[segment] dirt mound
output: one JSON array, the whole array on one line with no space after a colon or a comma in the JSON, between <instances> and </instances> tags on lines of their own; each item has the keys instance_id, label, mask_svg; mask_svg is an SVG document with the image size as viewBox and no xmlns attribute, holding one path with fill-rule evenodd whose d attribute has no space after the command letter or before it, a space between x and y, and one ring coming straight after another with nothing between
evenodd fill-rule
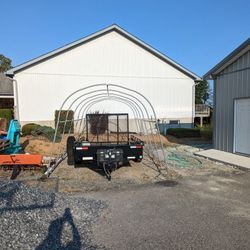
<instances>
[{"instance_id":1,"label":"dirt mound","mask_svg":"<svg viewBox=\"0 0 250 250\"><path fill-rule=\"evenodd\" d=\"M53 143L43 137L25 136L23 137L21 137L20 142L23 146L24 150L26 153L35 154L40 154L46 156L56 156L61 153L64 152L66 145L67 137L66 135L60 143Z\"/></svg>"}]
</instances>

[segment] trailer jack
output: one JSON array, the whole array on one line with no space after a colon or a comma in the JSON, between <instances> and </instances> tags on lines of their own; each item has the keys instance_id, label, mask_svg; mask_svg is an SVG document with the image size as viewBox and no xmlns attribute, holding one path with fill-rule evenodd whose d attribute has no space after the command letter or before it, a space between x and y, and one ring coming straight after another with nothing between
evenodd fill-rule
<instances>
[{"instance_id":1,"label":"trailer jack","mask_svg":"<svg viewBox=\"0 0 250 250\"><path fill-rule=\"evenodd\" d=\"M46 171L40 178L42 180L44 180L49 177L60 164L63 161L67 158L67 154L66 152L63 154L58 158L54 160L51 160L48 167Z\"/></svg>"}]
</instances>

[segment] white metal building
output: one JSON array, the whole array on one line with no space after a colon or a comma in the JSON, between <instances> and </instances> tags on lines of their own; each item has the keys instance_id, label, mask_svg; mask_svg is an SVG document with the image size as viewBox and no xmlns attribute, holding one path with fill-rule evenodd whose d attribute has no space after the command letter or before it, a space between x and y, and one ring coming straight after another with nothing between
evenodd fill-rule
<instances>
[{"instance_id":1,"label":"white metal building","mask_svg":"<svg viewBox=\"0 0 250 250\"><path fill-rule=\"evenodd\" d=\"M69 94L78 89L92 84L111 83L125 86L143 93L153 104L157 114L158 118L168 125L170 123L179 123L178 126L189 127L193 125L195 105L194 100L195 82L201 80L198 76L153 48L116 25L113 25L98 32L41 56L11 69L6 74L12 77L16 82L14 91L17 113L22 124L33 122L44 124L53 125L54 113L59 108L63 101ZM121 112L128 111L121 105L111 105L107 103L101 106L96 105L95 110L100 109L104 111Z\"/></svg>"}]
</instances>

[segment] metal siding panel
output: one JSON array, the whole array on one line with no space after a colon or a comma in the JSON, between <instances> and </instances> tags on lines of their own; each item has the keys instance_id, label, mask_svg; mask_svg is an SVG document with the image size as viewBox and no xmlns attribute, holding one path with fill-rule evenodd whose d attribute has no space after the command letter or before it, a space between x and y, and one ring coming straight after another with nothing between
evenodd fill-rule
<instances>
[{"instance_id":1,"label":"metal siding panel","mask_svg":"<svg viewBox=\"0 0 250 250\"><path fill-rule=\"evenodd\" d=\"M217 115L216 108L216 94L217 92L216 88L217 84L216 83L216 78L215 81L213 83L213 88L214 92L213 99L213 108L214 106L213 115L213 147L216 148L217 148L216 135L217 131L216 133L216 123L217 125L216 118L216 113Z\"/></svg>"},{"instance_id":2,"label":"metal siding panel","mask_svg":"<svg viewBox=\"0 0 250 250\"><path fill-rule=\"evenodd\" d=\"M233 138L234 122L233 124L234 118L234 95L236 86L234 83L234 78L232 78L228 77L228 85L231 87L227 88L228 90L228 94L226 103L227 107L227 111L226 114L227 118L225 126L227 128L225 136L227 139L227 144L225 150L225 151L232 152L233 148Z\"/></svg>"},{"instance_id":3,"label":"metal siding panel","mask_svg":"<svg viewBox=\"0 0 250 250\"><path fill-rule=\"evenodd\" d=\"M218 118L219 110L217 108L218 104L219 106L218 99L218 84L215 85L216 91L216 103L215 118L215 129L216 127L215 132L216 130L215 135L216 136L215 141L216 149L219 149L219 145L218 140L219 136L217 136L219 132L219 128L218 124L219 124ZM216 81L217 83L217 80Z\"/></svg>"},{"instance_id":4,"label":"metal siding panel","mask_svg":"<svg viewBox=\"0 0 250 250\"><path fill-rule=\"evenodd\" d=\"M220 75L216 80L216 129L215 148L219 149L224 151L233 152L234 136L234 99L241 98L250 97L250 84L249 79L250 69L244 69L250 66L250 52L247 52L235 62L227 67Z\"/></svg>"},{"instance_id":5,"label":"metal siding panel","mask_svg":"<svg viewBox=\"0 0 250 250\"><path fill-rule=\"evenodd\" d=\"M222 80L223 79L218 80L217 78L216 91L217 95L216 96L216 135L220 135L216 137L216 145L217 149L221 149L220 141L223 135L222 136L220 125L221 127L221 106L222 108L221 102L220 93L222 93L221 87L222 85L220 84Z\"/></svg>"},{"instance_id":6,"label":"metal siding panel","mask_svg":"<svg viewBox=\"0 0 250 250\"><path fill-rule=\"evenodd\" d=\"M225 76L223 76L223 84L221 86L223 94L224 92L224 97L222 98L223 102L223 104L221 108L221 112L222 116L221 124L220 128L222 132L221 142L221 146L222 150L226 151L227 132L228 126L226 125L227 123L227 106L228 92L228 88L226 88L227 84L226 82L227 80Z\"/></svg>"}]
</instances>

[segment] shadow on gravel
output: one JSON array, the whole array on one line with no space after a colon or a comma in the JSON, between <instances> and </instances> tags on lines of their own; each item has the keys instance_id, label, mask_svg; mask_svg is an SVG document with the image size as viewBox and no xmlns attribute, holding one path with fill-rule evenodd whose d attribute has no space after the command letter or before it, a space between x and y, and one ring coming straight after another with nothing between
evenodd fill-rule
<instances>
[{"instance_id":1,"label":"shadow on gravel","mask_svg":"<svg viewBox=\"0 0 250 250\"><path fill-rule=\"evenodd\" d=\"M71 212L69 208L66 208L64 213L62 217L59 218L52 221L48 229L48 235L46 239L37 247L36 246L36 250L58 249L65 249L63 250L70 249L81 249L82 245L81 242L81 238L79 233L74 223L73 218ZM71 226L72 236L72 240L67 243L66 245L62 244L62 235L65 223L67 223ZM84 246L84 249L88 247L90 246Z\"/></svg>"},{"instance_id":2,"label":"shadow on gravel","mask_svg":"<svg viewBox=\"0 0 250 250\"><path fill-rule=\"evenodd\" d=\"M13 211L20 212L28 210L42 209L46 209L53 208L55 199L55 194L51 193L48 197L47 201L39 204L39 200L38 202L32 202L35 204L23 205L15 205L16 203L16 195L18 192L20 188L20 186L18 182L13 182L5 185L0 188L4 191L0 191L0 200L1 202L5 201L5 206L0 207L0 214L4 212ZM18 194L17 196L20 200L19 204L22 204L22 201Z\"/></svg>"}]
</instances>

